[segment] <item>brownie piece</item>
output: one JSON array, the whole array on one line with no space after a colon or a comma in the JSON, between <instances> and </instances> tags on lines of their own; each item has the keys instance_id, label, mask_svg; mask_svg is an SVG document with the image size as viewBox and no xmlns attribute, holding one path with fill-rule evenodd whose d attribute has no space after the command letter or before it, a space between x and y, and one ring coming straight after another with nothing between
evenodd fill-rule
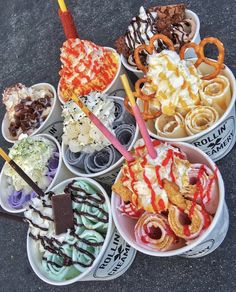
<instances>
[{"instance_id":1,"label":"brownie piece","mask_svg":"<svg viewBox=\"0 0 236 292\"><path fill-rule=\"evenodd\" d=\"M183 21L185 18L185 13L186 5L184 4L175 4L177 5L158 6L149 8L148 11L157 13L156 24L157 29L163 33L168 33L168 29L169 30L171 25Z\"/></svg>"},{"instance_id":2,"label":"brownie piece","mask_svg":"<svg viewBox=\"0 0 236 292\"><path fill-rule=\"evenodd\" d=\"M116 49L119 54L124 54L122 55L126 58L128 58L132 53L128 47L125 42L125 37L124 35L119 37L118 37L115 42L114 44Z\"/></svg>"}]
</instances>

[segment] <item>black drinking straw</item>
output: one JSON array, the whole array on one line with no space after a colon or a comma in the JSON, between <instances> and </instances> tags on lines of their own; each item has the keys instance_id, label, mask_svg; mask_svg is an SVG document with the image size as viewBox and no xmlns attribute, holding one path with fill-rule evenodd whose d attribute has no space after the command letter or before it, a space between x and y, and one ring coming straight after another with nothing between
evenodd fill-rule
<instances>
[{"instance_id":1,"label":"black drinking straw","mask_svg":"<svg viewBox=\"0 0 236 292\"><path fill-rule=\"evenodd\" d=\"M16 164L5 152L1 147L0 150L0 155L5 161L9 163L9 164L21 177L38 195L40 197L44 195L44 192L40 189L36 183L34 183L32 179Z\"/></svg>"}]
</instances>

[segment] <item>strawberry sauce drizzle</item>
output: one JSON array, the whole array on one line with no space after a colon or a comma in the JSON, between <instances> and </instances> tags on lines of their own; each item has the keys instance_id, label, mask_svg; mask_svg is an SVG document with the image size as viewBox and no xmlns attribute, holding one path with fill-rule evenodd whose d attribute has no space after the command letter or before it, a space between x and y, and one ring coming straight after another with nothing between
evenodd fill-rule
<instances>
[{"instance_id":1,"label":"strawberry sauce drizzle","mask_svg":"<svg viewBox=\"0 0 236 292\"><path fill-rule=\"evenodd\" d=\"M156 205L156 195L154 189L153 190L152 185L150 181L146 175L145 172L145 167L147 163L147 160L145 156L142 163L141 162L141 166L143 167L143 176L144 180L148 187L151 192L151 203L153 210L157 213L159 211L157 206Z\"/></svg>"},{"instance_id":2,"label":"strawberry sauce drizzle","mask_svg":"<svg viewBox=\"0 0 236 292\"><path fill-rule=\"evenodd\" d=\"M217 174L218 168L216 167L214 171L213 175L210 179L210 181L208 185L206 193L207 201L206 203L209 202L210 198L210 194L213 182L214 182L217 176Z\"/></svg>"}]
</instances>

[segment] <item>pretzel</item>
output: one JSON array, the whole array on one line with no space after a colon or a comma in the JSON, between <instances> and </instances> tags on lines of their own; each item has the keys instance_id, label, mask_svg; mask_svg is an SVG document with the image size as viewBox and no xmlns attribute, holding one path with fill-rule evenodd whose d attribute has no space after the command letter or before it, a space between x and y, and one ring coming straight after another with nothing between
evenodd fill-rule
<instances>
[{"instance_id":1,"label":"pretzel","mask_svg":"<svg viewBox=\"0 0 236 292\"><path fill-rule=\"evenodd\" d=\"M168 47L168 49L173 51L175 50L173 42L166 36L162 34L156 34L151 38L149 43L148 45L144 44L137 47L134 52L134 56L135 62L137 67L146 74L148 70L147 66L143 65L140 59L140 52L145 51L149 53L150 54L152 54L154 49L155 49L154 42L158 40L162 40Z\"/></svg>"},{"instance_id":2,"label":"pretzel","mask_svg":"<svg viewBox=\"0 0 236 292\"><path fill-rule=\"evenodd\" d=\"M212 73L202 77L201 79L204 80L210 80L216 77L220 72L224 62L224 46L219 39L211 37L207 37L202 40L198 45L194 43L188 43L182 46L179 53L181 59L184 59L186 49L191 48L193 48L198 58L195 64L193 65L197 68L198 68L200 64L204 62L205 63L215 68L215 71ZM218 56L217 61L207 58L204 53L204 49L207 43L209 43L213 44L217 47L219 55Z\"/></svg>"},{"instance_id":3,"label":"pretzel","mask_svg":"<svg viewBox=\"0 0 236 292\"><path fill-rule=\"evenodd\" d=\"M157 111L154 113L149 112L149 101L145 100L147 101L143 101L143 111L140 110L142 116L145 121L147 120L154 119L161 115L161 111ZM133 115L134 115L132 108L129 104L129 100L128 97L125 97L124 102L124 104L127 110ZM133 94L136 98L139 98L135 91Z\"/></svg>"}]
</instances>

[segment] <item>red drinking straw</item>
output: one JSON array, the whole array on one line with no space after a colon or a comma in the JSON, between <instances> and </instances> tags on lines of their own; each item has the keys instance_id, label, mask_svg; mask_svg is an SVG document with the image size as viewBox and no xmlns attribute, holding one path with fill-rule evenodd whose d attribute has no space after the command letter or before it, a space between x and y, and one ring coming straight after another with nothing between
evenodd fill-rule
<instances>
[{"instance_id":1,"label":"red drinking straw","mask_svg":"<svg viewBox=\"0 0 236 292\"><path fill-rule=\"evenodd\" d=\"M66 6L64 0L58 0L59 8L60 6L58 13L61 20L61 21L66 38L67 39L74 38L78 38L78 35L77 30L74 23L73 18L70 12L68 11Z\"/></svg>"}]
</instances>

